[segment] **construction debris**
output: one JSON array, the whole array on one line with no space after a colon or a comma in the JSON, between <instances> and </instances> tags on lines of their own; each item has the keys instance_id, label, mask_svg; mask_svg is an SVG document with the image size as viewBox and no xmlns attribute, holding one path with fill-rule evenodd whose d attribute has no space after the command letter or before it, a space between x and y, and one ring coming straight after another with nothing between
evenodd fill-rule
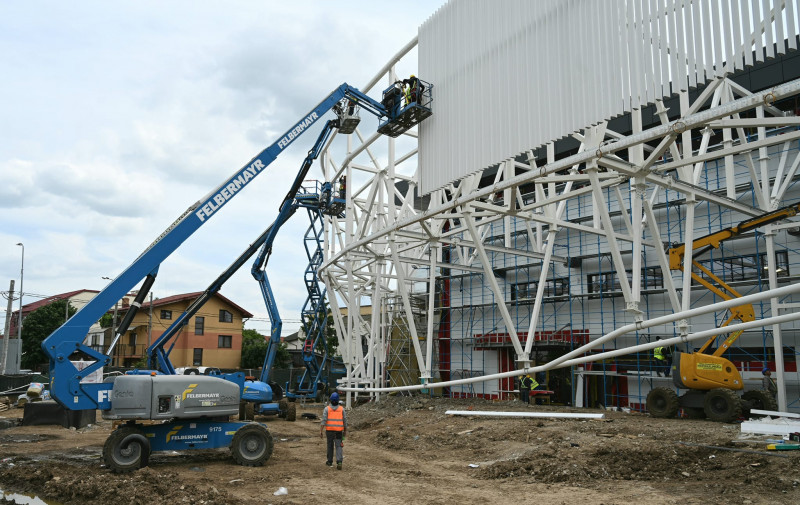
<instances>
[{"instance_id":1,"label":"construction debris","mask_svg":"<svg viewBox=\"0 0 800 505\"><path fill-rule=\"evenodd\" d=\"M755 409L751 409L750 414L760 415L765 416L776 417L793 418L800 419L800 414L795 413L774 411Z\"/></svg>"},{"instance_id":2,"label":"construction debris","mask_svg":"<svg viewBox=\"0 0 800 505\"><path fill-rule=\"evenodd\" d=\"M741 433L752 433L778 435L788 435L796 432L800 432L800 420L786 417L774 418L767 417L761 419L744 421L741 425Z\"/></svg>"},{"instance_id":3,"label":"construction debris","mask_svg":"<svg viewBox=\"0 0 800 505\"><path fill-rule=\"evenodd\" d=\"M725 451L747 453L769 456L788 457L783 455L772 454L767 452L744 449L726 447L703 444L693 443L678 441L677 444L693 447L698 447L716 450L720 450Z\"/></svg>"},{"instance_id":4,"label":"construction debris","mask_svg":"<svg viewBox=\"0 0 800 505\"><path fill-rule=\"evenodd\" d=\"M767 449L770 450L784 451L787 450L800 450L800 444L787 444L784 443L780 444L771 444L767 445Z\"/></svg>"}]
</instances>

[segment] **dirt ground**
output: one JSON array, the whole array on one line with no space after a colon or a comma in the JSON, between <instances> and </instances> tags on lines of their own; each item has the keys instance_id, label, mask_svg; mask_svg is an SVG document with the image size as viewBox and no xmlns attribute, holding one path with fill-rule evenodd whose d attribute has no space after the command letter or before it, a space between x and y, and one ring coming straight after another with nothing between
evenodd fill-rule
<instances>
[{"instance_id":1,"label":"dirt ground","mask_svg":"<svg viewBox=\"0 0 800 505\"><path fill-rule=\"evenodd\" d=\"M606 412L603 420L527 419L445 415L445 410L525 410L547 412L602 412L545 406L526 407L517 402L488 402L481 400L446 400L415 397L389 397L348 410L349 431L344 445L345 457L342 472L325 466L325 445L319 437L319 421L302 418L303 413L321 414L321 404L299 405L297 422L268 418L256 419L267 424L276 443L273 455L262 468L236 466L227 449L152 454L148 468L117 476L101 465L101 448L112 427L107 420L77 431L54 426L14 427L0 430L0 488L7 492L24 493L65 504L87 503L168 505L187 504L329 504L332 497L344 504L608 504L800 504L800 454L796 451L765 452L766 436L740 441L740 425L683 419L655 419L636 413ZM22 409L0 412L0 419L21 417ZM272 494L283 486L289 491L287 495Z\"/></svg>"}]
</instances>

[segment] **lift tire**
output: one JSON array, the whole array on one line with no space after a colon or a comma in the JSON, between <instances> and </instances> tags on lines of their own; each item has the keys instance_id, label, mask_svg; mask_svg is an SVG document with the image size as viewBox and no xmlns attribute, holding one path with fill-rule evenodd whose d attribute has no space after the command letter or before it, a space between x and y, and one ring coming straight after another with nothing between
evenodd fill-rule
<instances>
[{"instance_id":1,"label":"lift tire","mask_svg":"<svg viewBox=\"0 0 800 505\"><path fill-rule=\"evenodd\" d=\"M251 467L262 466L270 457L273 451L273 440L272 436L264 426L258 423L250 423L237 430L233 437L230 448L233 458L239 465Z\"/></svg>"},{"instance_id":2,"label":"lift tire","mask_svg":"<svg viewBox=\"0 0 800 505\"><path fill-rule=\"evenodd\" d=\"M241 401L239 409L239 421L253 421L255 417L255 408L254 403L247 401Z\"/></svg>"},{"instance_id":3,"label":"lift tire","mask_svg":"<svg viewBox=\"0 0 800 505\"><path fill-rule=\"evenodd\" d=\"M742 413L742 403L741 399L735 391L724 388L718 388L707 391L704 402L704 411L709 420L720 422L732 422L738 420Z\"/></svg>"},{"instance_id":4,"label":"lift tire","mask_svg":"<svg viewBox=\"0 0 800 505\"><path fill-rule=\"evenodd\" d=\"M103 460L106 466L114 473L124 473L133 471L147 466L151 450L150 443L141 429L129 426L122 426L113 432L108 438L103 447Z\"/></svg>"},{"instance_id":5,"label":"lift tire","mask_svg":"<svg viewBox=\"0 0 800 505\"><path fill-rule=\"evenodd\" d=\"M292 422L296 420L297 413L296 415L297 404L295 403L289 403L286 416L286 420Z\"/></svg>"},{"instance_id":6,"label":"lift tire","mask_svg":"<svg viewBox=\"0 0 800 505\"><path fill-rule=\"evenodd\" d=\"M200 373L198 369L194 368L189 368L185 370L184 371L184 375L200 375Z\"/></svg>"},{"instance_id":7,"label":"lift tire","mask_svg":"<svg viewBox=\"0 0 800 505\"><path fill-rule=\"evenodd\" d=\"M288 411L288 405L289 405L288 401L285 397L280 400L279 399L278 405L279 409L278 416L280 418L286 418Z\"/></svg>"},{"instance_id":8,"label":"lift tire","mask_svg":"<svg viewBox=\"0 0 800 505\"><path fill-rule=\"evenodd\" d=\"M653 417L660 418L672 418L677 415L679 407L679 401L676 392L669 388L663 387L657 387L650 391L646 400L646 409Z\"/></svg>"},{"instance_id":9,"label":"lift tire","mask_svg":"<svg viewBox=\"0 0 800 505\"><path fill-rule=\"evenodd\" d=\"M777 403L775 399L768 391L760 390L752 390L746 392L742 395L742 399L745 403L745 407L748 412L752 409L777 411L778 409Z\"/></svg>"},{"instance_id":10,"label":"lift tire","mask_svg":"<svg viewBox=\"0 0 800 505\"><path fill-rule=\"evenodd\" d=\"M686 418L691 419L706 419L706 414L702 408L692 407L683 407Z\"/></svg>"}]
</instances>

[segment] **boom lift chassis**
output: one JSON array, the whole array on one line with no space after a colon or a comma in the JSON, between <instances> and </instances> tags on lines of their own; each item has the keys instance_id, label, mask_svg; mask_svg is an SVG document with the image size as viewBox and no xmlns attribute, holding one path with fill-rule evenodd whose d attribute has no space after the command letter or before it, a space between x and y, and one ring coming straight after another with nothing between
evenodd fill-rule
<instances>
[{"instance_id":1,"label":"boom lift chassis","mask_svg":"<svg viewBox=\"0 0 800 505\"><path fill-rule=\"evenodd\" d=\"M681 407L690 418L706 418L721 422L730 422L739 418L743 411L753 409L777 410L775 399L767 392L759 390L746 391L741 397L735 392L742 390L744 386L740 373L733 363L722 356L741 335L742 331L731 332L712 352L717 336L709 338L695 353L675 353L672 368L673 383L678 388L684 388L688 391L679 397L675 391L666 387L656 387L648 394L646 402L647 410L655 417L674 417ZM692 243L693 254L690 275L694 281L727 301L743 296L695 259L713 248L719 248L722 242L769 224L795 216L800 212L800 204L795 204L743 221L737 225L697 239ZM755 320L755 309L750 303L731 308L729 316L720 327L728 326L734 320L746 322ZM683 271L686 243L669 249L670 269ZM692 267L698 269L702 274L696 272Z\"/></svg>"}]
</instances>

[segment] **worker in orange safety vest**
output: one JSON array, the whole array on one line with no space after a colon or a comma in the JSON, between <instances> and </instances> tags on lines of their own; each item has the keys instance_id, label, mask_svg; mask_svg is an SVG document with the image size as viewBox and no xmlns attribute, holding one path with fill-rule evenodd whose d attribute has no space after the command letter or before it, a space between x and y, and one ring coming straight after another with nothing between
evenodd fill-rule
<instances>
[{"instance_id":1,"label":"worker in orange safety vest","mask_svg":"<svg viewBox=\"0 0 800 505\"><path fill-rule=\"evenodd\" d=\"M320 437L323 438L323 431L327 436L327 458L326 465L331 467L333 463L334 447L336 455L336 466L338 470L342 470L343 452L343 441L346 434L347 428L346 416L343 408L339 403L339 394L335 392L330 395L330 404L324 408L322 418L320 430Z\"/></svg>"}]
</instances>

